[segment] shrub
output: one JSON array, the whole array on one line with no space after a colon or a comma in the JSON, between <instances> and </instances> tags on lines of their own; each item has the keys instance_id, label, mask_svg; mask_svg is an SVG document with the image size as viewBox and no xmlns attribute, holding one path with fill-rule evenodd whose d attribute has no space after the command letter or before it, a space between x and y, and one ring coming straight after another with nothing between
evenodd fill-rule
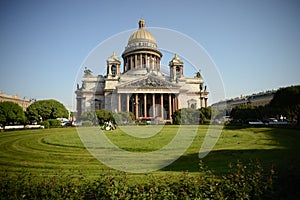
<instances>
[{"instance_id":1,"label":"shrub","mask_svg":"<svg viewBox=\"0 0 300 200\"><path fill-rule=\"evenodd\" d=\"M85 127L92 126L93 126L93 122L91 121L83 121L82 124L82 126L87 126Z\"/></svg>"},{"instance_id":2,"label":"shrub","mask_svg":"<svg viewBox=\"0 0 300 200\"><path fill-rule=\"evenodd\" d=\"M113 113L112 118L114 123L116 123L118 125L126 125L133 124L134 122L134 117L133 113L129 112L121 112L117 113Z\"/></svg>"},{"instance_id":3,"label":"shrub","mask_svg":"<svg viewBox=\"0 0 300 200\"><path fill-rule=\"evenodd\" d=\"M0 173L0 197L4 199L262 199L275 197L272 190L274 170L272 168L268 170L264 169L259 162L251 162L245 165L238 161L236 164L229 164L229 173L222 176L218 176L204 166L200 160L200 167L201 173L191 175L185 171L177 177L171 177L168 175L157 177L151 175L147 176L147 180L143 182L134 183L128 179L126 173L114 174L109 173L101 175L94 181L87 181L84 177L60 174L50 177L41 178L32 174L24 173L9 175L4 172Z\"/></svg>"},{"instance_id":4,"label":"shrub","mask_svg":"<svg viewBox=\"0 0 300 200\"><path fill-rule=\"evenodd\" d=\"M188 108L182 108L184 109L180 109L174 112L172 117L173 119L173 123L176 124L196 124L203 123L205 119L205 117L203 113L199 110Z\"/></svg>"},{"instance_id":5,"label":"shrub","mask_svg":"<svg viewBox=\"0 0 300 200\"><path fill-rule=\"evenodd\" d=\"M100 125L102 125L106 122L109 121L113 121L112 113L111 111L103 110L96 110L95 112L97 121L98 121Z\"/></svg>"},{"instance_id":6,"label":"shrub","mask_svg":"<svg viewBox=\"0 0 300 200\"><path fill-rule=\"evenodd\" d=\"M46 127L46 126L50 127L50 128L61 127L61 122L59 120L55 119L47 119L49 120L45 120L43 125Z\"/></svg>"},{"instance_id":7,"label":"shrub","mask_svg":"<svg viewBox=\"0 0 300 200\"><path fill-rule=\"evenodd\" d=\"M50 124L48 120L45 121L40 123L40 125L42 125L46 128L50 128Z\"/></svg>"}]
</instances>

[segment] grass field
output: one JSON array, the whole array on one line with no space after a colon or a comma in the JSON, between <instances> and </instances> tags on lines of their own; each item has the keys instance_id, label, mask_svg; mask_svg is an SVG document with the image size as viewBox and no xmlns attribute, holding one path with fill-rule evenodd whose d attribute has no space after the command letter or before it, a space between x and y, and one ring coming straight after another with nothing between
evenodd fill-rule
<instances>
[{"instance_id":1,"label":"grass field","mask_svg":"<svg viewBox=\"0 0 300 200\"><path fill-rule=\"evenodd\" d=\"M100 174L114 171L97 160L86 150L79 137L76 128L58 128L56 129L24 130L4 132L0 133L0 170L10 173L21 172L30 172L44 176L49 176L54 175L59 171L60 173L81 174L92 179ZM261 161L263 165L270 165L274 164L278 169L284 169L285 167L298 165L298 155L300 147L300 131L292 129L268 128L225 128L213 150L203 160L204 164L210 169L219 174L227 172L229 162L235 163L238 160L245 162L257 159ZM147 152L156 150L167 144L175 135L178 126L165 126L159 133L149 138L134 138L123 133L120 129L113 131L104 132L112 142L125 150L140 152ZM182 171L199 172L199 162L198 153L207 130L208 126L199 126L195 139L184 155L170 165L154 173L155 174L175 174ZM131 174L134 177L140 175Z\"/></svg>"},{"instance_id":2,"label":"grass field","mask_svg":"<svg viewBox=\"0 0 300 200\"><path fill-rule=\"evenodd\" d=\"M209 126L186 126L184 134L188 134L196 129L196 135L189 147L181 157L171 164L157 171L139 174L133 173L122 173L106 166L93 157L81 142L82 134L86 134L93 139L103 134L98 127L66 128L27 130L0 132L0 199L95 199L99 198L120 199L187 199L191 198L212 199L298 199L300 190L299 186L300 178L300 131L296 129L288 129L264 127L257 128L251 127L227 127L223 129L218 141L211 152L200 161L198 155L201 146L205 138ZM154 151L168 145L176 136L179 126L167 126L163 127L126 127L132 131L130 135L123 133L124 126L114 131L105 131L104 133L111 142L124 150L140 154ZM157 129L161 130L157 134L153 134ZM198 166L201 161L205 166Z\"/></svg>"}]
</instances>

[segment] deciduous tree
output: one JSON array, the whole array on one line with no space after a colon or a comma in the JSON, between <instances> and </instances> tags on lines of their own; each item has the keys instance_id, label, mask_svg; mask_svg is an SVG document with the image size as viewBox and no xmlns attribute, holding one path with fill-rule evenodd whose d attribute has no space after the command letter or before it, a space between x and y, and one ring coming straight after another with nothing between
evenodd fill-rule
<instances>
[{"instance_id":1,"label":"deciduous tree","mask_svg":"<svg viewBox=\"0 0 300 200\"><path fill-rule=\"evenodd\" d=\"M294 119L297 118L297 123L300 124L300 85L297 86L292 86L284 88L279 89L275 94L273 98L270 103L270 106L275 108L279 110L279 112L283 112L277 114L282 114Z\"/></svg>"},{"instance_id":2,"label":"deciduous tree","mask_svg":"<svg viewBox=\"0 0 300 200\"><path fill-rule=\"evenodd\" d=\"M0 124L2 124L4 126L10 124L20 124L24 123L26 118L23 109L18 104L11 102L0 102Z\"/></svg>"},{"instance_id":3,"label":"deciduous tree","mask_svg":"<svg viewBox=\"0 0 300 200\"><path fill-rule=\"evenodd\" d=\"M32 120L40 121L40 117L43 120L60 118L67 118L68 116L68 111L63 104L55 100L40 100L31 104L27 109L26 114L29 119Z\"/></svg>"},{"instance_id":4,"label":"deciduous tree","mask_svg":"<svg viewBox=\"0 0 300 200\"><path fill-rule=\"evenodd\" d=\"M235 107L234 107L231 112L230 115L233 119L237 120L241 120L245 122L246 120L261 119L262 117L262 113L261 115L259 108L251 105L239 105Z\"/></svg>"}]
</instances>

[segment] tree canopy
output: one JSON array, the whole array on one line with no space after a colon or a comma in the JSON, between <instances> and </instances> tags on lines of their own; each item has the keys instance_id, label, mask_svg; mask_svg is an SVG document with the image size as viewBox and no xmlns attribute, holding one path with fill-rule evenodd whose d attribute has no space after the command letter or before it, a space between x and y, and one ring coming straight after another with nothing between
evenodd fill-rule
<instances>
[{"instance_id":1,"label":"tree canopy","mask_svg":"<svg viewBox=\"0 0 300 200\"><path fill-rule=\"evenodd\" d=\"M278 109L278 110L283 113L279 113L277 114L282 114L287 116L288 117L293 118L297 118L297 121L299 125L300 123L300 85L297 86L292 86L284 88L279 89L275 94L273 98L270 103L270 106Z\"/></svg>"},{"instance_id":2,"label":"tree canopy","mask_svg":"<svg viewBox=\"0 0 300 200\"><path fill-rule=\"evenodd\" d=\"M43 120L60 118L67 118L68 116L68 111L63 104L55 100L40 100L33 103L27 108L27 112L26 113L29 120L33 120L40 121L40 117Z\"/></svg>"},{"instance_id":3,"label":"tree canopy","mask_svg":"<svg viewBox=\"0 0 300 200\"><path fill-rule=\"evenodd\" d=\"M15 103L11 102L0 102L0 124L2 124L4 126L10 124L19 124L24 123L26 118L23 110L22 107Z\"/></svg>"},{"instance_id":4,"label":"tree canopy","mask_svg":"<svg viewBox=\"0 0 300 200\"><path fill-rule=\"evenodd\" d=\"M241 120L245 122L246 120L255 119L261 119L262 117L259 108L252 105L239 105L235 107L234 107L231 112L230 115L233 119L237 119Z\"/></svg>"},{"instance_id":5,"label":"tree canopy","mask_svg":"<svg viewBox=\"0 0 300 200\"><path fill-rule=\"evenodd\" d=\"M202 111L201 111L198 109L187 108L183 108L178 110L177 110L174 112L172 117L174 125L175 124L197 124L204 123L204 122L206 119L205 113L207 115L211 116L210 109L202 109ZM205 114L204 115L203 112L204 111Z\"/></svg>"}]
</instances>

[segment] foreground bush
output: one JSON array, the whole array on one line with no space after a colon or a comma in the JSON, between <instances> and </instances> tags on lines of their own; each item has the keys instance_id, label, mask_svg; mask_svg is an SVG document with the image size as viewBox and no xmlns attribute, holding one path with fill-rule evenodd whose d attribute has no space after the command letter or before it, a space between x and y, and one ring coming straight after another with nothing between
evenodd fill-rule
<instances>
[{"instance_id":1,"label":"foreground bush","mask_svg":"<svg viewBox=\"0 0 300 200\"><path fill-rule=\"evenodd\" d=\"M55 119L48 119L47 121L46 119L42 125L46 126L44 127L47 128L54 128L61 127L61 122L59 120Z\"/></svg>"},{"instance_id":2,"label":"foreground bush","mask_svg":"<svg viewBox=\"0 0 300 200\"><path fill-rule=\"evenodd\" d=\"M200 162L201 173L194 175L187 173L183 173L178 177L163 176L157 177L151 175L147 176L145 183L138 182L137 184L128 181L126 173L116 174L106 174L93 181L87 181L82 177L57 175L49 178L42 178L29 174L9 175L6 173L1 173L0 194L0 199L260 199L271 198L274 172L272 168L266 171L259 163L252 163L245 165L239 162L229 166L229 173L220 177L215 175Z\"/></svg>"}]
</instances>

